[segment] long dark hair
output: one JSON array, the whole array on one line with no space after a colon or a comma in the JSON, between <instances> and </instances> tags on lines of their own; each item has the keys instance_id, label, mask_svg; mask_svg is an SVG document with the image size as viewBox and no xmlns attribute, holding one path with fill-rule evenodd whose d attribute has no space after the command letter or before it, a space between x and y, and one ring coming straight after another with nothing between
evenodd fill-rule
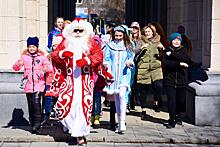
<instances>
[{"instance_id":1,"label":"long dark hair","mask_svg":"<svg viewBox=\"0 0 220 147\"><path fill-rule=\"evenodd\" d=\"M116 31L121 32L123 33L123 38L124 44L126 48L131 48L131 43L130 38L126 31L126 29L122 26L121 27L125 29L123 31L119 30ZM117 32L113 30L112 36L112 40L115 40L115 32Z\"/></svg>"}]
</instances>

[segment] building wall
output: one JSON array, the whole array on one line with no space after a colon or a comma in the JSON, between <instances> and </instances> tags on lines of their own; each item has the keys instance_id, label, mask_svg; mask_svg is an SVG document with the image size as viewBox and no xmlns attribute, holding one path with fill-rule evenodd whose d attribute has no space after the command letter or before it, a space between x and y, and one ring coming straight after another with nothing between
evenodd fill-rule
<instances>
[{"instance_id":1,"label":"building wall","mask_svg":"<svg viewBox=\"0 0 220 147\"><path fill-rule=\"evenodd\" d=\"M211 36L211 69L209 70L216 71L220 71L220 61L219 63L220 55L220 26L219 28L220 24L220 0L212 0L213 5L212 12L212 26L211 31L212 29Z\"/></svg>"},{"instance_id":2,"label":"building wall","mask_svg":"<svg viewBox=\"0 0 220 147\"><path fill-rule=\"evenodd\" d=\"M168 18L167 23L167 27L168 35L178 30L177 29L178 25L182 25L185 26L186 30L186 34L190 39L191 40L193 49L192 50L192 59L198 62L202 62L204 67L210 67L211 47L211 37L212 9L212 1L210 0L205 0L201 1L197 0L178 0L180 1L172 0L168 0L168 5L167 14Z\"/></svg>"},{"instance_id":3,"label":"building wall","mask_svg":"<svg viewBox=\"0 0 220 147\"><path fill-rule=\"evenodd\" d=\"M28 36L38 36L40 39L40 48L45 49L46 43L47 32L48 1L46 0L1 0L0 3L0 62L0 69L10 70L12 65L15 61L15 60L19 58L22 50L26 48L26 40Z\"/></svg>"},{"instance_id":4,"label":"building wall","mask_svg":"<svg viewBox=\"0 0 220 147\"><path fill-rule=\"evenodd\" d=\"M218 60L220 57L220 35L219 31L220 21L220 0L178 0L180 1L172 0L167 0L167 21L167 29L168 35L172 32L176 31L177 26L182 23L186 28L186 33L190 38L192 42L193 48L192 56L195 61L202 62L204 66L209 68L214 71L220 71L220 63ZM48 0L1 0L0 5L0 69L10 69L15 60L19 58L22 50L26 48L26 40L28 36L38 36L40 39L40 48L45 50L48 30ZM94 12L104 17L109 16L113 18L118 14L117 18L124 16L125 10L125 0L121 1L107 0L93 0L93 3L86 2L81 6L90 6L90 12Z\"/></svg>"}]
</instances>

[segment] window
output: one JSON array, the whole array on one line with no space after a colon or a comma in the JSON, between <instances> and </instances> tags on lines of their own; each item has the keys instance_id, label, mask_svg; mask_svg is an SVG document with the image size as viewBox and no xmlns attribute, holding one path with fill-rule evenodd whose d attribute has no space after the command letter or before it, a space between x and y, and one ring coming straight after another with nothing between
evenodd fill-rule
<instances>
[{"instance_id":1,"label":"window","mask_svg":"<svg viewBox=\"0 0 220 147\"><path fill-rule=\"evenodd\" d=\"M76 4L83 4L83 0L76 0Z\"/></svg>"}]
</instances>

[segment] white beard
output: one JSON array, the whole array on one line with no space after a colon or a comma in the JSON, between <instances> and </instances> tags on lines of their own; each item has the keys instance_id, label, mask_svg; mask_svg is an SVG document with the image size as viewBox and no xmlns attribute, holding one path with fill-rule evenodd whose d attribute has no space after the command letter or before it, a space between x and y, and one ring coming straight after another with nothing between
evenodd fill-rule
<instances>
[{"instance_id":1,"label":"white beard","mask_svg":"<svg viewBox=\"0 0 220 147\"><path fill-rule=\"evenodd\" d=\"M82 53L87 54L88 54L89 51L88 40L87 38L89 37L80 37L78 38L70 36L68 37L66 37L66 49L72 51L73 53L81 51Z\"/></svg>"}]
</instances>

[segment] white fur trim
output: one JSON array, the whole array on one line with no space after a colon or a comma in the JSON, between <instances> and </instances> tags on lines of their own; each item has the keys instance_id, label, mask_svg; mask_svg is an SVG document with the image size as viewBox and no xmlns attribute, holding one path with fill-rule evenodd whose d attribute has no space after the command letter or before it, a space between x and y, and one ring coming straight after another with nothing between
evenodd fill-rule
<instances>
[{"instance_id":1,"label":"white fur trim","mask_svg":"<svg viewBox=\"0 0 220 147\"><path fill-rule=\"evenodd\" d=\"M59 55L60 59L64 59L64 57L62 55L64 51L65 50L61 50L59 53Z\"/></svg>"},{"instance_id":2,"label":"white fur trim","mask_svg":"<svg viewBox=\"0 0 220 147\"><path fill-rule=\"evenodd\" d=\"M110 67L110 66L109 62L103 62L104 67L105 66Z\"/></svg>"},{"instance_id":3,"label":"white fur trim","mask_svg":"<svg viewBox=\"0 0 220 147\"><path fill-rule=\"evenodd\" d=\"M81 28L85 30L86 35L88 35L88 36L94 33L93 30L93 26L91 25L92 24L84 20L78 20L80 21L74 20L73 22L66 27L64 29L62 33L65 38L69 36L71 36L71 33L72 35L74 29L77 28Z\"/></svg>"},{"instance_id":4,"label":"white fur trim","mask_svg":"<svg viewBox=\"0 0 220 147\"><path fill-rule=\"evenodd\" d=\"M131 89L129 85L125 84L120 84L119 87L126 87L129 93L131 90Z\"/></svg>"},{"instance_id":5,"label":"white fur trim","mask_svg":"<svg viewBox=\"0 0 220 147\"><path fill-rule=\"evenodd\" d=\"M111 67L109 63L110 62L103 62L104 67L106 68L107 66L107 72L111 73Z\"/></svg>"},{"instance_id":6,"label":"white fur trim","mask_svg":"<svg viewBox=\"0 0 220 147\"><path fill-rule=\"evenodd\" d=\"M119 89L111 90L110 90L106 88L105 89L104 87L103 92L106 92L108 96L109 95L119 94Z\"/></svg>"},{"instance_id":7,"label":"white fur trim","mask_svg":"<svg viewBox=\"0 0 220 147\"><path fill-rule=\"evenodd\" d=\"M83 58L87 61L87 65L90 65L91 64L91 60L87 57L85 57Z\"/></svg>"}]
</instances>

